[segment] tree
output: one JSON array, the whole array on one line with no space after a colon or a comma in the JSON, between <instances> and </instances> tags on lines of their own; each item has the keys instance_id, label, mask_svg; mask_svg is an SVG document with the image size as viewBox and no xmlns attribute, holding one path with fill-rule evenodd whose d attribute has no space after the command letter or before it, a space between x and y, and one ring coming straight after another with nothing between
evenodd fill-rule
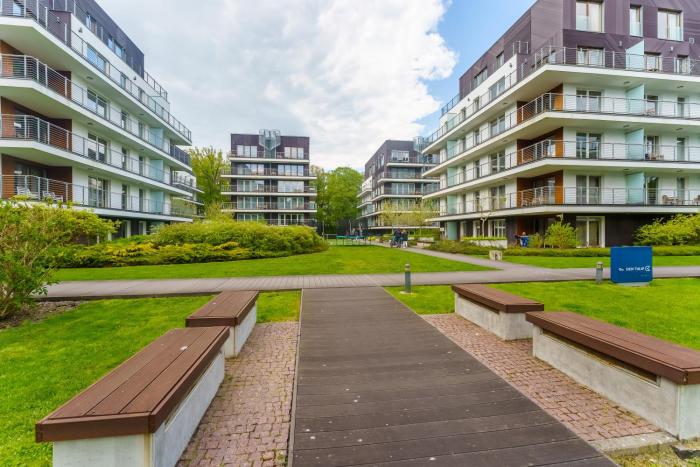
<instances>
[{"instance_id":1,"label":"tree","mask_svg":"<svg viewBox=\"0 0 700 467\"><path fill-rule=\"evenodd\" d=\"M317 173L316 187L317 191L317 220L332 229L345 221L352 222L358 217L358 196L363 179L362 173L348 167L340 167L328 172L321 170Z\"/></svg>"},{"instance_id":2,"label":"tree","mask_svg":"<svg viewBox=\"0 0 700 467\"><path fill-rule=\"evenodd\" d=\"M75 210L64 204L54 206L38 203L30 203L19 199L0 202L0 319L6 318L18 311L21 307L33 303L33 294L44 293L48 284L52 282L52 276L56 266L57 250L62 247L81 239L94 237L103 238L116 230L116 223L98 218L93 212Z\"/></svg>"},{"instance_id":3,"label":"tree","mask_svg":"<svg viewBox=\"0 0 700 467\"><path fill-rule=\"evenodd\" d=\"M437 217L439 213L434 202L429 200L420 200L413 207L413 209L410 215L412 219L412 225L421 228L430 224L429 219Z\"/></svg>"},{"instance_id":4,"label":"tree","mask_svg":"<svg viewBox=\"0 0 700 467\"><path fill-rule=\"evenodd\" d=\"M214 206L219 205L225 201L222 192L222 172L229 167L221 150L216 150L212 147L206 147L204 148L193 148L189 150L192 163L193 172L197 180L197 184L202 191L198 198L203 202L206 214L216 210Z\"/></svg>"}]
</instances>

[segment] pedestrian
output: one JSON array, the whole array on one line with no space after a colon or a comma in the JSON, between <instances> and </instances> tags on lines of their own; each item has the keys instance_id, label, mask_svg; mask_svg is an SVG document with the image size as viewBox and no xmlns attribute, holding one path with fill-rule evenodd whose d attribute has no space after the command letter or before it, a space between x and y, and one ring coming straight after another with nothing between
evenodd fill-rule
<instances>
[{"instance_id":1,"label":"pedestrian","mask_svg":"<svg viewBox=\"0 0 700 467\"><path fill-rule=\"evenodd\" d=\"M394 232L392 240L392 247L400 247L401 237L401 231L397 228Z\"/></svg>"},{"instance_id":2,"label":"pedestrian","mask_svg":"<svg viewBox=\"0 0 700 467\"><path fill-rule=\"evenodd\" d=\"M406 230L402 230L401 235L402 248L407 248L408 246L408 233Z\"/></svg>"}]
</instances>

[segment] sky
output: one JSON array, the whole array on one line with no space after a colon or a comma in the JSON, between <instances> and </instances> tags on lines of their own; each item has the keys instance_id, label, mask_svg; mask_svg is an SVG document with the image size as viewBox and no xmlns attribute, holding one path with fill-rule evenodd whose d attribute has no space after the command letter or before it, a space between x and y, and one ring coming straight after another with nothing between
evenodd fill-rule
<instances>
[{"instance_id":1,"label":"sky","mask_svg":"<svg viewBox=\"0 0 700 467\"><path fill-rule=\"evenodd\" d=\"M407 139L432 133L438 125L440 107L458 93L458 78L535 0L202 0L198 9L188 0L102 0L98 2L146 55L146 69L169 93L172 114L193 131L193 145L230 150L230 133L256 133L262 128L280 130L282 134L311 137L311 163L329 169L344 165L360 169L385 139Z\"/></svg>"}]
</instances>

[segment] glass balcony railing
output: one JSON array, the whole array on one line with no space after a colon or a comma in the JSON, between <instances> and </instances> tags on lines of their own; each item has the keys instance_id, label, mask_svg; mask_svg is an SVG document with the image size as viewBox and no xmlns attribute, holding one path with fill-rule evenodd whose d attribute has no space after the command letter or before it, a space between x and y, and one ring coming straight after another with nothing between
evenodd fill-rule
<instances>
[{"instance_id":1,"label":"glass balcony railing","mask_svg":"<svg viewBox=\"0 0 700 467\"><path fill-rule=\"evenodd\" d=\"M222 209L226 211L311 211L316 210L316 203L284 203L270 202L252 203L242 202L240 203L236 202L222 203Z\"/></svg>"}]
</instances>

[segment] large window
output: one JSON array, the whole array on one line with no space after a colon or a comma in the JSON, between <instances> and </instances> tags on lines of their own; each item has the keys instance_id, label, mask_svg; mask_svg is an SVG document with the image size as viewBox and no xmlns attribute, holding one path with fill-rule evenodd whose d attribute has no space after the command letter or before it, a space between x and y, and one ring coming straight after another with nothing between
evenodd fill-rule
<instances>
[{"instance_id":1,"label":"large window","mask_svg":"<svg viewBox=\"0 0 700 467\"><path fill-rule=\"evenodd\" d=\"M600 156L600 147L602 138L600 134L584 133L577 133L576 138L576 157L584 159L598 159Z\"/></svg>"},{"instance_id":2,"label":"large window","mask_svg":"<svg viewBox=\"0 0 700 467\"><path fill-rule=\"evenodd\" d=\"M88 108L104 118L107 118L107 100L93 91L88 89L87 96L88 104Z\"/></svg>"},{"instance_id":3,"label":"large window","mask_svg":"<svg viewBox=\"0 0 700 467\"><path fill-rule=\"evenodd\" d=\"M502 66L504 65L504 53L502 52L496 56L495 68L498 69Z\"/></svg>"},{"instance_id":4,"label":"large window","mask_svg":"<svg viewBox=\"0 0 700 467\"><path fill-rule=\"evenodd\" d=\"M256 157L257 153L257 146L237 145L236 148L236 153L238 156L249 157Z\"/></svg>"},{"instance_id":5,"label":"large window","mask_svg":"<svg viewBox=\"0 0 700 467\"><path fill-rule=\"evenodd\" d=\"M506 81L505 77L503 77L489 88L490 101L492 101L505 91L506 87Z\"/></svg>"},{"instance_id":6,"label":"large window","mask_svg":"<svg viewBox=\"0 0 700 467\"><path fill-rule=\"evenodd\" d=\"M486 80L488 76L488 69L485 68L480 72L476 75L474 77L472 81L472 89L474 89L479 86L482 82Z\"/></svg>"},{"instance_id":7,"label":"large window","mask_svg":"<svg viewBox=\"0 0 700 467\"><path fill-rule=\"evenodd\" d=\"M294 159L304 159L304 148L294 147L286 147L285 146L284 151L285 158Z\"/></svg>"},{"instance_id":8,"label":"large window","mask_svg":"<svg viewBox=\"0 0 700 467\"><path fill-rule=\"evenodd\" d=\"M600 196L601 178L598 176L590 176L580 175L576 177L577 199L577 204L600 204Z\"/></svg>"},{"instance_id":9,"label":"large window","mask_svg":"<svg viewBox=\"0 0 700 467\"><path fill-rule=\"evenodd\" d=\"M630 6L630 35L635 36L641 37L643 35L642 20L642 6Z\"/></svg>"},{"instance_id":10,"label":"large window","mask_svg":"<svg viewBox=\"0 0 700 467\"><path fill-rule=\"evenodd\" d=\"M576 29L580 31L599 32L603 32L603 3L595 1L576 1Z\"/></svg>"},{"instance_id":11,"label":"large window","mask_svg":"<svg viewBox=\"0 0 700 467\"><path fill-rule=\"evenodd\" d=\"M392 150L391 155L391 162L409 162L409 151ZM384 164L379 164L382 165Z\"/></svg>"},{"instance_id":12,"label":"large window","mask_svg":"<svg viewBox=\"0 0 700 467\"><path fill-rule=\"evenodd\" d=\"M99 160L101 162L105 162L109 145L109 142L105 139L97 136L93 134L88 134L88 139L90 142L88 146L88 157L95 160Z\"/></svg>"},{"instance_id":13,"label":"large window","mask_svg":"<svg viewBox=\"0 0 700 467\"><path fill-rule=\"evenodd\" d=\"M682 14L681 12L665 10L658 10L658 38L677 41L683 41L683 29Z\"/></svg>"},{"instance_id":14,"label":"large window","mask_svg":"<svg viewBox=\"0 0 700 467\"><path fill-rule=\"evenodd\" d=\"M88 202L91 207L109 207L109 181L107 180L94 177L88 177Z\"/></svg>"},{"instance_id":15,"label":"large window","mask_svg":"<svg viewBox=\"0 0 700 467\"><path fill-rule=\"evenodd\" d=\"M87 44L87 57L88 61L98 68L98 69L106 73L107 62L105 58L100 54L91 46Z\"/></svg>"},{"instance_id":16,"label":"large window","mask_svg":"<svg viewBox=\"0 0 700 467\"><path fill-rule=\"evenodd\" d=\"M580 112L601 112L601 107L602 93L598 91L586 90L577 90L576 110Z\"/></svg>"},{"instance_id":17,"label":"large window","mask_svg":"<svg viewBox=\"0 0 700 467\"><path fill-rule=\"evenodd\" d=\"M278 175L293 176L305 176L304 169L304 165L290 164L280 164L277 168Z\"/></svg>"},{"instance_id":18,"label":"large window","mask_svg":"<svg viewBox=\"0 0 700 467\"><path fill-rule=\"evenodd\" d=\"M278 186L278 192L283 193L304 193L304 181L279 181Z\"/></svg>"},{"instance_id":19,"label":"large window","mask_svg":"<svg viewBox=\"0 0 700 467\"><path fill-rule=\"evenodd\" d=\"M577 49L577 65L590 66L604 66L604 53L603 49L593 48L587 48L581 47Z\"/></svg>"}]
</instances>

